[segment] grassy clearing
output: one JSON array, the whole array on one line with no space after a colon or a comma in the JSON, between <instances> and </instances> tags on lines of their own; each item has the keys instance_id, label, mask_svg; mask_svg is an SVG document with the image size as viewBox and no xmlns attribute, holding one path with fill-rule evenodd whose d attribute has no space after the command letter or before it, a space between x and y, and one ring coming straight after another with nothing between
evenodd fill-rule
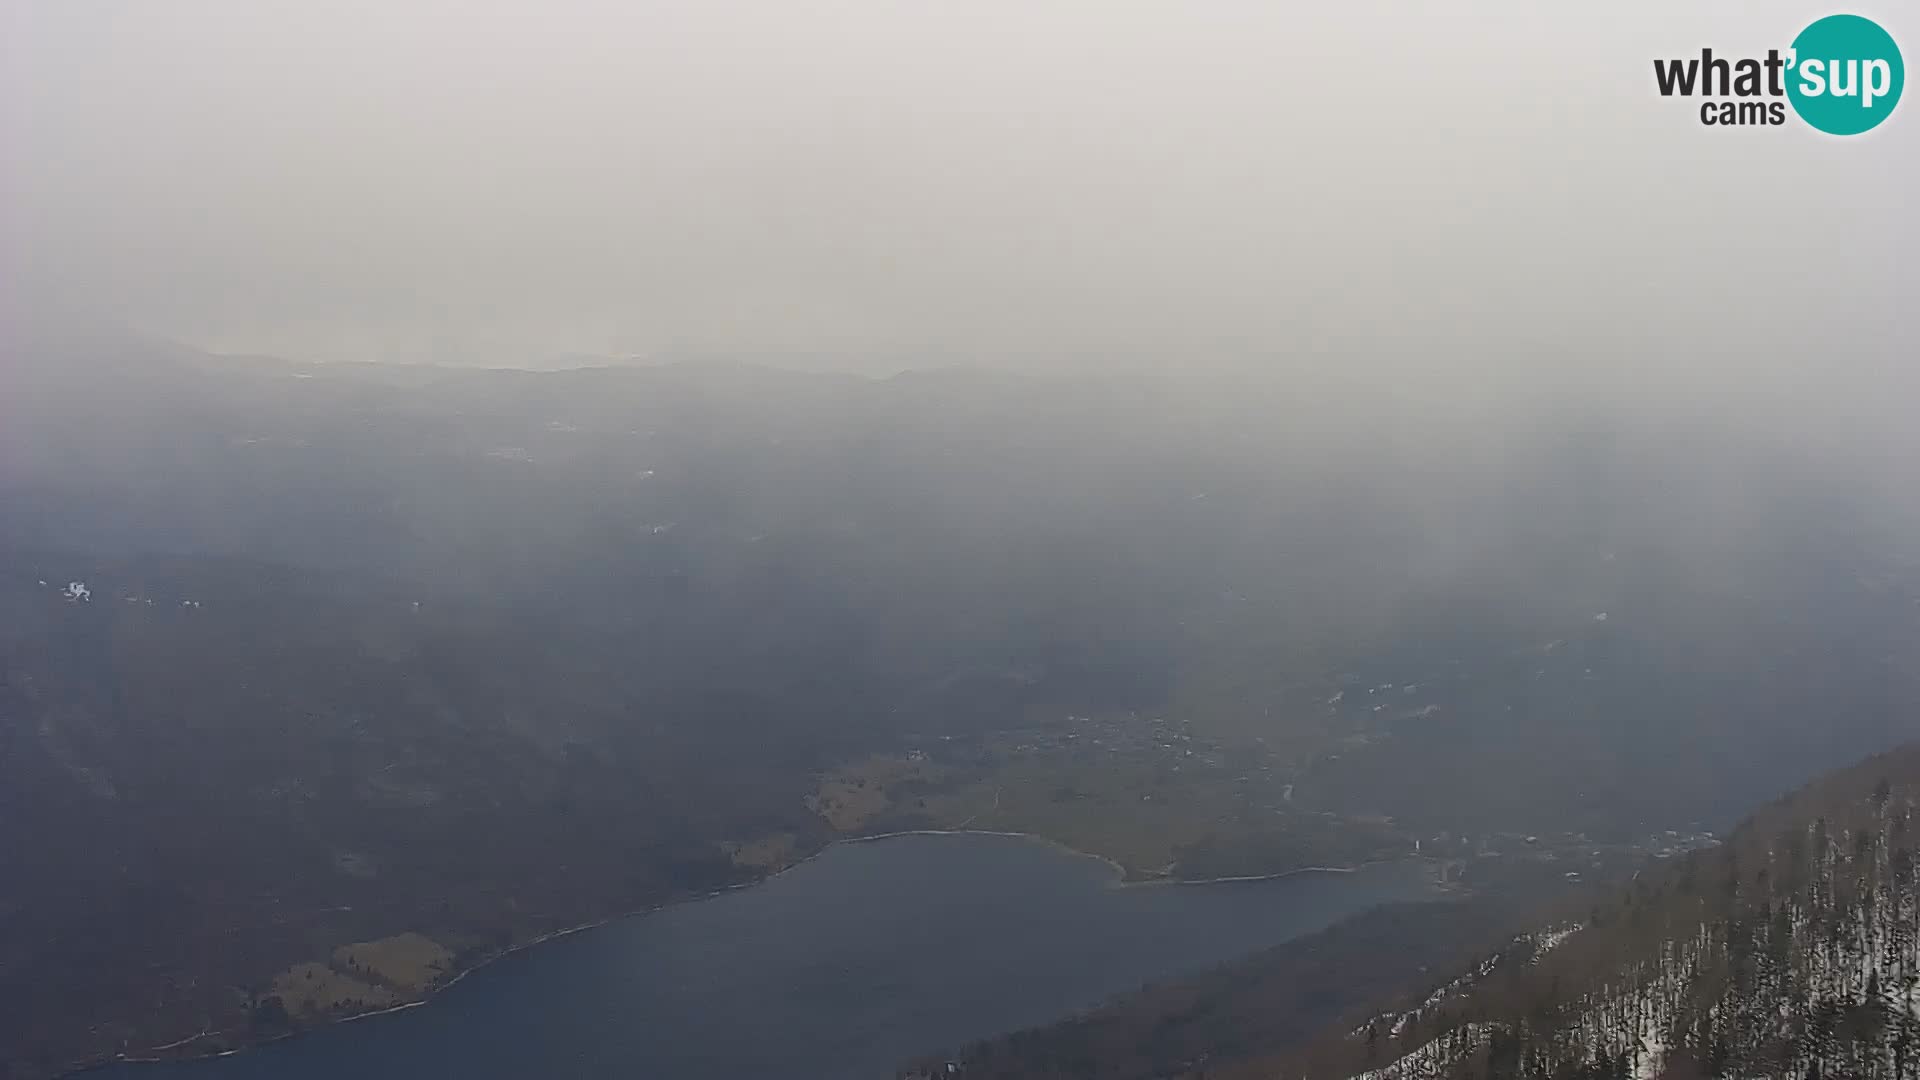
<instances>
[{"instance_id":1,"label":"grassy clearing","mask_svg":"<svg viewBox=\"0 0 1920 1080\"><path fill-rule=\"evenodd\" d=\"M913 828L961 828L1030 833L1119 863L1131 880L1256 875L1315 865L1348 865L1412 848L1385 820L1340 819L1293 806L1290 778L1263 747L1232 748L1188 737L1184 729L1158 721L1128 722L1083 719L1075 731L1022 733L930 759L925 755L866 758L827 775L807 804L841 832Z\"/></svg>"},{"instance_id":2,"label":"grassy clearing","mask_svg":"<svg viewBox=\"0 0 1920 1080\"><path fill-rule=\"evenodd\" d=\"M407 992L417 992L430 986L451 969L453 960L451 952L434 940L418 933L408 932L378 940L344 945L334 951L331 962L335 968Z\"/></svg>"},{"instance_id":3,"label":"grassy clearing","mask_svg":"<svg viewBox=\"0 0 1920 1080\"><path fill-rule=\"evenodd\" d=\"M447 948L422 934L409 932L385 938L339 946L327 962L316 961L296 964L273 979L272 990L290 1015L303 1020L388 1007L415 999L451 971L454 957Z\"/></svg>"},{"instance_id":4,"label":"grassy clearing","mask_svg":"<svg viewBox=\"0 0 1920 1080\"><path fill-rule=\"evenodd\" d=\"M973 815L968 827L1032 833L1110 859L1124 867L1130 878L1152 878L1172 873L1181 849L1220 831L1246 828L1247 808L1243 792L1232 782L1181 777L1149 764L1129 759L1084 763L1047 756L1012 759L985 780L928 801L930 814L956 818L987 802L990 808Z\"/></svg>"},{"instance_id":5,"label":"grassy clearing","mask_svg":"<svg viewBox=\"0 0 1920 1080\"><path fill-rule=\"evenodd\" d=\"M318 1018L342 1012L384 1007L397 1003L398 997L393 991L336 970L326 963L310 962L295 965L274 979L272 990L291 1016L303 1019Z\"/></svg>"},{"instance_id":6,"label":"grassy clearing","mask_svg":"<svg viewBox=\"0 0 1920 1080\"><path fill-rule=\"evenodd\" d=\"M772 872L791 866L798 858L797 837L794 833L780 832L749 841L732 841L722 845L736 866Z\"/></svg>"},{"instance_id":7,"label":"grassy clearing","mask_svg":"<svg viewBox=\"0 0 1920 1080\"><path fill-rule=\"evenodd\" d=\"M931 785L943 781L942 772L921 758L887 755L874 755L852 763L824 776L814 794L807 797L806 805L839 833L861 832L878 819L897 810L899 796L907 785Z\"/></svg>"}]
</instances>

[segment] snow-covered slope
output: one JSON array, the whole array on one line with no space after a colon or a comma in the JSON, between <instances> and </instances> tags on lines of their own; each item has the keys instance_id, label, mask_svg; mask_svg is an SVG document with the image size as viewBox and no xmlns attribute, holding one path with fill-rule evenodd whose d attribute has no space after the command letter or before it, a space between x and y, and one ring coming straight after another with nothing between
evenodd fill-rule
<instances>
[{"instance_id":1,"label":"snow-covered slope","mask_svg":"<svg viewBox=\"0 0 1920 1080\"><path fill-rule=\"evenodd\" d=\"M1446 983L1412 1011L1379 1017L1346 1036L1352 1067L1307 1073L1360 1080L1527 1077L1660 1078L1920 1078L1920 820L1920 748L1905 748L1830 777L1758 813L1728 844L1645 874L1616 902L1596 908L1589 925L1552 927L1527 936Z\"/></svg>"}]
</instances>

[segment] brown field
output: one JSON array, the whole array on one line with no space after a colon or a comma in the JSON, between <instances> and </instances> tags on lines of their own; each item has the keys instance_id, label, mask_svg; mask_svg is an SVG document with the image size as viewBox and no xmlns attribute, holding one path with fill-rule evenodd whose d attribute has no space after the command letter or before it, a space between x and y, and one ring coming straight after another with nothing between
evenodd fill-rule
<instances>
[{"instance_id":1,"label":"brown field","mask_svg":"<svg viewBox=\"0 0 1920 1080\"><path fill-rule=\"evenodd\" d=\"M749 841L733 841L722 845L736 866L769 871L777 871L793 864L798 859L797 838L794 833L780 832Z\"/></svg>"},{"instance_id":2,"label":"brown field","mask_svg":"<svg viewBox=\"0 0 1920 1080\"><path fill-rule=\"evenodd\" d=\"M880 816L896 808L892 789L911 781L935 782L940 779L940 771L923 760L887 755L873 755L842 767L823 777L815 793L805 799L808 808L826 820L836 831L847 833L860 831Z\"/></svg>"},{"instance_id":3,"label":"brown field","mask_svg":"<svg viewBox=\"0 0 1920 1080\"><path fill-rule=\"evenodd\" d=\"M930 814L967 820L968 828L1031 833L1116 862L1134 879L1161 877L1171 873L1180 848L1218 831L1242 826L1239 794L1229 782L1168 778L1150 766L1122 759L1093 765L1041 758L1011 760L987 779L927 802Z\"/></svg>"},{"instance_id":4,"label":"brown field","mask_svg":"<svg viewBox=\"0 0 1920 1080\"><path fill-rule=\"evenodd\" d=\"M409 993L425 989L449 971L452 965L452 953L436 941L419 933L408 932L386 938L341 946L333 952L332 966Z\"/></svg>"},{"instance_id":5,"label":"brown field","mask_svg":"<svg viewBox=\"0 0 1920 1080\"><path fill-rule=\"evenodd\" d=\"M988 749L987 761L949 766L927 758L870 757L828 773L807 805L841 832L899 826L1017 832L1035 835L1116 862L1130 880L1232 876L1283 872L1311 865L1351 865L1397 847L1387 820L1330 819L1290 805L1291 781L1264 750L1188 741L1182 733L1107 722L1072 738L1036 734L1006 738Z\"/></svg>"},{"instance_id":6,"label":"brown field","mask_svg":"<svg viewBox=\"0 0 1920 1080\"><path fill-rule=\"evenodd\" d=\"M271 993L279 997L290 1016L306 1019L391 1006L416 998L451 970L453 956L444 946L422 934L409 932L385 938L339 946L327 962L314 961L294 965L274 979Z\"/></svg>"},{"instance_id":7,"label":"brown field","mask_svg":"<svg viewBox=\"0 0 1920 1080\"><path fill-rule=\"evenodd\" d=\"M343 1011L382 1007L397 1003L397 997L392 990L363 981L338 971L323 962L296 964L274 979L272 993L278 996L289 1014L302 1019L319 1017Z\"/></svg>"}]
</instances>

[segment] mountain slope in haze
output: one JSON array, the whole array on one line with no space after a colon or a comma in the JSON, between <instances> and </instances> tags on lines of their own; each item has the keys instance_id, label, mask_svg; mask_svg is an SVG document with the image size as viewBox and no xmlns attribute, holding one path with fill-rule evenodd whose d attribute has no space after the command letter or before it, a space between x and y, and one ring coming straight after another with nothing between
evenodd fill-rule
<instances>
[{"instance_id":1,"label":"mountain slope in haze","mask_svg":"<svg viewBox=\"0 0 1920 1080\"><path fill-rule=\"evenodd\" d=\"M1352 1077L1356 1080L1451 1080L1748 1077L1889 1080L1920 1073L1920 747L1909 745L1827 777L1757 812L1720 847L1647 869L1619 897L1595 907L1579 924L1546 927L1471 967L1414 1008L1377 1016L1340 1039L1300 1058L1223 1069L1224 1076Z\"/></svg>"},{"instance_id":2,"label":"mountain slope in haze","mask_svg":"<svg viewBox=\"0 0 1920 1080\"><path fill-rule=\"evenodd\" d=\"M856 831L981 821L1150 853L1167 876L1233 876L1402 853L1441 834L1463 860L1540 835L1557 845L1641 843L1650 831L1704 827L1823 768L1914 736L1920 698L1920 558L1872 460L1815 457L1769 431L1697 418L1678 423L1570 407L1505 427L1439 414L1422 401L1341 398L1332 387L928 373L874 381L731 366L537 373L244 361L84 334L8 349L0 364L0 866L0 1075L37 1076L116 1053L204 1053L406 997L506 944L757 875ZM398 957L377 980L334 969L324 994L280 994L282 979L373 941Z\"/></svg>"},{"instance_id":3,"label":"mountain slope in haze","mask_svg":"<svg viewBox=\"0 0 1920 1080\"><path fill-rule=\"evenodd\" d=\"M1069 1077L1205 1080L1839 1080L1903 1080L1920 1074L1920 742L1914 742L1826 776L1754 813L1716 847L1646 864L1616 885L1508 888L1455 902L1376 911L1208 974L1157 985L1055 1025L994 1039L911 1067L904 1076L1044 1080Z\"/></svg>"},{"instance_id":4,"label":"mountain slope in haze","mask_svg":"<svg viewBox=\"0 0 1920 1080\"><path fill-rule=\"evenodd\" d=\"M905 1077L942 1078L951 1064L968 1080L1143 1080L1208 1075L1212 1067L1294 1051L1320 1037L1330 1024L1399 994L1423 973L1464 969L1512 941L1546 903L1570 891L1555 874L1515 891L1387 906L1357 915L1330 928L1192 976L1161 981L1059 1022L1000 1036L918 1060L900 1072Z\"/></svg>"}]
</instances>

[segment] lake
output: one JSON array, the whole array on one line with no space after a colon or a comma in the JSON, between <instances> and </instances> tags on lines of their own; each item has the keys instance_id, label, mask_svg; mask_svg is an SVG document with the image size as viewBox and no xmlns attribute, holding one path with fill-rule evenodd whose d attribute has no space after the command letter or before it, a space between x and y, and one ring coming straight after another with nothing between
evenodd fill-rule
<instances>
[{"instance_id":1,"label":"lake","mask_svg":"<svg viewBox=\"0 0 1920 1080\"><path fill-rule=\"evenodd\" d=\"M484 1080L542 1076L695 1079L777 1074L787 1080L887 1078L904 1059L1005 1031L1051 1021L1157 978L1194 971L1312 932L1376 904L1433 896L1428 870L1419 863L1378 864L1352 873L1310 872L1272 880L1201 885L1118 887L1110 865L1023 838L972 834L903 836L839 846L762 884L624 919L507 956L458 982L425 1006L340 1025L223 1058L175 1064L120 1065L87 1074L88 1080L403 1080L447 1076Z\"/></svg>"}]
</instances>

